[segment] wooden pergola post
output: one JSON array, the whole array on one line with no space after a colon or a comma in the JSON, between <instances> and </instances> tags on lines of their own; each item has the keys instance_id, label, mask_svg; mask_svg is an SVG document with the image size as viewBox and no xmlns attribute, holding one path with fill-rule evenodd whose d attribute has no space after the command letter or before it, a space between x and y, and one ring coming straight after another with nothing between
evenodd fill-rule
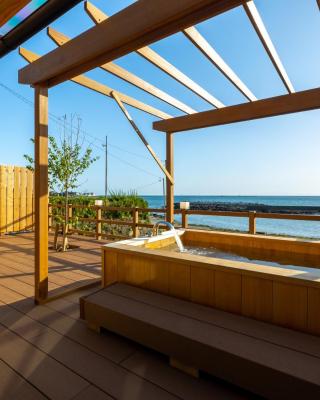
<instances>
[{"instance_id":1,"label":"wooden pergola post","mask_svg":"<svg viewBox=\"0 0 320 400\"><path fill-rule=\"evenodd\" d=\"M167 176L166 179L166 218L167 222L174 223L174 184ZM173 133L168 132L166 135L166 169L172 178L174 177L174 144L173 140L174 138Z\"/></svg>"},{"instance_id":2,"label":"wooden pergola post","mask_svg":"<svg viewBox=\"0 0 320 400\"><path fill-rule=\"evenodd\" d=\"M35 231L35 302L40 303L48 298L48 200L49 199L48 192L48 87L41 85L36 85L35 88L35 182L34 187Z\"/></svg>"}]
</instances>

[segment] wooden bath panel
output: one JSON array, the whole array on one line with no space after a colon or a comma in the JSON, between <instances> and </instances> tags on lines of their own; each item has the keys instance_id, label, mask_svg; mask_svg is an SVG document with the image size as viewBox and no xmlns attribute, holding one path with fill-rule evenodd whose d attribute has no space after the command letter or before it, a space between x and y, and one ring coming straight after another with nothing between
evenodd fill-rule
<instances>
[{"instance_id":1,"label":"wooden bath panel","mask_svg":"<svg viewBox=\"0 0 320 400\"><path fill-rule=\"evenodd\" d=\"M135 249L131 246L108 246L103 248L103 288L115 282L125 283L174 297L190 301L225 311L305 332L320 335L320 279L307 273L305 277L296 276L286 269L257 266L261 270L255 271L253 266L237 267L240 263L225 260L221 265L217 265L217 260L205 262L204 257L196 257L171 255L172 253L147 249Z\"/></svg>"}]
</instances>

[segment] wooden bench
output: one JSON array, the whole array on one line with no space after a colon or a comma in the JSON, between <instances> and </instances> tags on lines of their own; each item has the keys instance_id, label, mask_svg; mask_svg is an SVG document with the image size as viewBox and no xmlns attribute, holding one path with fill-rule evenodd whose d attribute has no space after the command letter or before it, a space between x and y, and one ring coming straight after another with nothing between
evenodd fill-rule
<instances>
[{"instance_id":1,"label":"wooden bench","mask_svg":"<svg viewBox=\"0 0 320 400\"><path fill-rule=\"evenodd\" d=\"M81 299L81 317L86 320L89 326L98 331L102 327L169 356L175 366L186 368L193 373L198 370L202 370L240 387L270 399L301 398L315 399L320 397L320 338L240 316L221 311L128 285L117 283Z\"/></svg>"}]
</instances>

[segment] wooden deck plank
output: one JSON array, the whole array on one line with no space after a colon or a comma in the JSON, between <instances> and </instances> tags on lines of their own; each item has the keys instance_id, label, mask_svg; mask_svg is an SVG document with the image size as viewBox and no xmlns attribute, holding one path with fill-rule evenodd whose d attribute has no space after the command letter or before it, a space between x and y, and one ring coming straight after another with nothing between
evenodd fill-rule
<instances>
[{"instance_id":1,"label":"wooden deck plank","mask_svg":"<svg viewBox=\"0 0 320 400\"><path fill-rule=\"evenodd\" d=\"M112 397L111 397L102 391L91 385L73 398L73 400L112 400Z\"/></svg>"},{"instance_id":2,"label":"wooden deck plank","mask_svg":"<svg viewBox=\"0 0 320 400\"><path fill-rule=\"evenodd\" d=\"M142 350L141 346L108 332L99 335L89 330L84 322L79 319L79 297L91 293L97 289L86 289L40 306L35 306L33 299L33 234L22 234L14 237L0 237L0 358L5 363L4 372L0 369L0 394L15 382L21 382L21 388L25 388L25 396L20 399L28 400L29 392L32 399L44 398L84 400L90 399L160 399L193 398L187 394L193 386L193 393L199 392L204 399L212 397L219 399L238 397L234 388L230 387L227 398L221 391L220 384L215 381L206 382L201 379L197 381L174 370L165 364L165 360L154 353ZM51 272L53 289L64 290L71 281L73 285L100 274L101 243L91 239L74 237L71 241L80 244L81 248L67 253L49 253L51 266L55 272ZM140 359L150 369L148 373L142 373L142 368L137 368Z\"/></svg>"},{"instance_id":3,"label":"wooden deck plank","mask_svg":"<svg viewBox=\"0 0 320 400\"><path fill-rule=\"evenodd\" d=\"M48 395L49 398L60 400L67 399L69 400L89 385L87 382L69 369L53 359L14 333L0 325L4 328L0 333L0 358L37 388Z\"/></svg>"},{"instance_id":4,"label":"wooden deck plank","mask_svg":"<svg viewBox=\"0 0 320 400\"><path fill-rule=\"evenodd\" d=\"M280 327L275 325L267 324L263 322L233 314L227 313L217 309L210 309L210 313L206 306L199 306L198 304L190 303L187 309L184 305L184 301L176 298L171 298L165 303L162 294L152 293L151 297L149 293L144 293L133 287L126 286L126 294L128 298L138 297L141 302L147 302L157 307L161 306L164 310L177 312L182 315L200 321L209 321L213 325L248 336L256 336L268 343L272 343L278 346L285 347L305 353L315 357L320 358L320 341L319 337L314 336ZM108 288L115 294L119 294L119 284ZM123 288L121 288L121 295L124 293Z\"/></svg>"},{"instance_id":5,"label":"wooden deck plank","mask_svg":"<svg viewBox=\"0 0 320 400\"><path fill-rule=\"evenodd\" d=\"M20 324L12 323L12 319L7 317L0 320L0 326L5 326L9 332L13 332L33 346L77 375L89 381L112 395L113 397L121 399L131 399L130 395L132 391L139 394L137 398L142 399L174 399L175 397L158 387L128 371L124 368L94 352L52 329L47 326L41 334L33 335L26 329L22 329ZM45 318L42 316L41 322L49 324L48 319L52 318L55 319L56 315L52 315L46 306L38 306L26 315L13 310L11 313L11 318L15 313L17 318L23 318L28 326L32 325L35 321L30 316L41 312L45 314ZM87 330L85 325L82 321L83 330L91 334L91 337L102 341L102 337ZM68 331L69 326L62 322L63 330ZM25 351L26 343L21 352L22 355ZM3 356L0 345L0 357ZM18 364L13 362L13 369ZM123 355L122 359L128 357ZM24 346L20 342L19 346ZM125 388L124 393L121 391ZM109 349L113 349L112 345ZM66 397L58 397L62 399Z\"/></svg>"},{"instance_id":6,"label":"wooden deck plank","mask_svg":"<svg viewBox=\"0 0 320 400\"><path fill-rule=\"evenodd\" d=\"M117 398L129 399L132 391L139 394L137 398L142 399L173 399L176 398L160 388L141 378L112 362L106 359L99 354L93 352L81 345L49 328L45 329L43 333L34 336L25 331L22 331L19 326L12 324L7 319L3 319L0 323L17 334L22 335L22 338L32 344L39 350L69 369L79 376L84 378L105 391L110 393ZM32 318L25 316L29 320L29 324L32 323ZM0 345L0 356L3 356ZM34 310L38 310L41 307L35 307ZM24 350L20 353L24 353L25 349Z\"/></svg>"},{"instance_id":7,"label":"wooden deck plank","mask_svg":"<svg viewBox=\"0 0 320 400\"><path fill-rule=\"evenodd\" d=\"M53 251L49 252L49 287L52 294L58 294L64 291L64 289L73 289L89 283L101 277L101 252L100 247L105 242L99 242L92 240L91 242L81 239L75 238L72 240L80 246L79 249L65 253L57 253ZM0 251L3 255L2 260L2 265L11 268L16 268L21 272L22 276L17 276L17 280L22 280L33 285L33 235L20 235L16 237L8 237L0 239ZM79 257L76 252L81 253Z\"/></svg>"},{"instance_id":8,"label":"wooden deck plank","mask_svg":"<svg viewBox=\"0 0 320 400\"><path fill-rule=\"evenodd\" d=\"M3 399L26 400L42 400L48 398L42 394L7 365L2 361L0 359L0 382L5 382L5 384L0 386L0 398Z\"/></svg>"},{"instance_id":9,"label":"wooden deck plank","mask_svg":"<svg viewBox=\"0 0 320 400\"><path fill-rule=\"evenodd\" d=\"M176 369L171 368L166 357L161 356L146 350L137 352L124 361L122 365L138 375L147 379L159 385L169 391L186 400L195 400L193 399L210 400L214 399L217 400L223 399L234 400L247 399L251 398L247 393L243 394L241 390L230 389L230 386L222 382L218 382L212 379L198 379L192 378Z\"/></svg>"}]
</instances>

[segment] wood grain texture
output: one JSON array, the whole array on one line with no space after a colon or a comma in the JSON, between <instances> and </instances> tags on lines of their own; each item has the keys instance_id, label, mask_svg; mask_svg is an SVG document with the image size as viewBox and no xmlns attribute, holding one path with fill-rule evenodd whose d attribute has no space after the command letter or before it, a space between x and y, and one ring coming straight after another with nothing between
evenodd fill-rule
<instances>
[{"instance_id":1,"label":"wood grain texture","mask_svg":"<svg viewBox=\"0 0 320 400\"><path fill-rule=\"evenodd\" d=\"M196 114L169 119L165 121L158 121L153 123L153 129L164 132L178 132L215 126L270 117L318 109L320 108L320 88L308 90L294 93L256 101L251 103L248 103L226 107L218 110L213 110L201 112Z\"/></svg>"},{"instance_id":2,"label":"wood grain texture","mask_svg":"<svg viewBox=\"0 0 320 400\"><path fill-rule=\"evenodd\" d=\"M149 259L148 261L150 268L150 280L148 285L148 289L161 293L167 294L169 291L169 267L168 263L164 262L161 260Z\"/></svg>"},{"instance_id":3,"label":"wood grain texture","mask_svg":"<svg viewBox=\"0 0 320 400\"><path fill-rule=\"evenodd\" d=\"M320 289L312 288L308 288L308 331L313 334L320 335Z\"/></svg>"},{"instance_id":4,"label":"wood grain texture","mask_svg":"<svg viewBox=\"0 0 320 400\"><path fill-rule=\"evenodd\" d=\"M162 163L162 162L153 149L144 136L131 116L128 111L123 104L116 92L112 92L111 95L115 100L120 109L125 116L128 121L148 151L159 167L166 177L170 182L173 186L174 182L174 181L172 176Z\"/></svg>"},{"instance_id":5,"label":"wood grain texture","mask_svg":"<svg viewBox=\"0 0 320 400\"><path fill-rule=\"evenodd\" d=\"M117 258L117 254L116 252L108 251L104 251L102 250L103 259L102 261L104 266L103 271L103 276L102 278L104 287L118 281L118 269Z\"/></svg>"},{"instance_id":6,"label":"wood grain texture","mask_svg":"<svg viewBox=\"0 0 320 400\"><path fill-rule=\"evenodd\" d=\"M128 283L137 286L147 288L150 281L150 268L148 262L145 258L141 258L137 257L134 258L129 255L122 254L118 254L118 281Z\"/></svg>"},{"instance_id":7,"label":"wood grain texture","mask_svg":"<svg viewBox=\"0 0 320 400\"><path fill-rule=\"evenodd\" d=\"M223 104L213 96L170 63L156 52L149 47L146 46L136 50L137 54L141 56L158 68L186 87L212 105L218 108L223 107ZM109 17L96 7L91 5L91 3L87 2L86 3L85 9L92 20L97 24L107 20Z\"/></svg>"},{"instance_id":8,"label":"wood grain texture","mask_svg":"<svg viewBox=\"0 0 320 400\"><path fill-rule=\"evenodd\" d=\"M214 291L215 299L215 306L221 310L241 314L241 303L242 299L241 290L242 292L241 283L241 275L236 273L224 272L219 271L215 270L215 287Z\"/></svg>"},{"instance_id":9,"label":"wood grain texture","mask_svg":"<svg viewBox=\"0 0 320 400\"><path fill-rule=\"evenodd\" d=\"M7 171L5 166L0 166L0 234L6 233L7 229L7 216L6 212L7 208L6 207L7 197L6 193L7 183Z\"/></svg>"},{"instance_id":10,"label":"wood grain texture","mask_svg":"<svg viewBox=\"0 0 320 400\"><path fill-rule=\"evenodd\" d=\"M27 169L23 168L20 168L20 206L19 213L20 217L19 230L21 231L25 229L26 229L27 223Z\"/></svg>"},{"instance_id":11,"label":"wood grain texture","mask_svg":"<svg viewBox=\"0 0 320 400\"><path fill-rule=\"evenodd\" d=\"M8 232L13 232L14 230L14 167L12 166L8 166L7 169L8 176L7 177L7 209L6 211L7 215L7 219L6 228Z\"/></svg>"},{"instance_id":12,"label":"wood grain texture","mask_svg":"<svg viewBox=\"0 0 320 400\"><path fill-rule=\"evenodd\" d=\"M20 229L20 204L21 194L20 190L21 190L20 186L20 182L21 168L16 166L14 168L14 186L13 190L14 196L13 220L13 231L17 233Z\"/></svg>"},{"instance_id":13,"label":"wood grain texture","mask_svg":"<svg viewBox=\"0 0 320 400\"><path fill-rule=\"evenodd\" d=\"M13 17L24 7L28 4L30 0L13 0L15 1L9 0L2 0L0 3L0 27L4 25L7 21Z\"/></svg>"},{"instance_id":14,"label":"wood grain texture","mask_svg":"<svg viewBox=\"0 0 320 400\"><path fill-rule=\"evenodd\" d=\"M278 282L274 282L273 287L273 322L286 327L306 331L307 329L308 292L308 288Z\"/></svg>"},{"instance_id":15,"label":"wood grain texture","mask_svg":"<svg viewBox=\"0 0 320 400\"><path fill-rule=\"evenodd\" d=\"M190 278L191 274L191 270L190 266L185 265L176 263L168 263L169 275L169 295L183 299L190 299L191 283Z\"/></svg>"},{"instance_id":16,"label":"wood grain texture","mask_svg":"<svg viewBox=\"0 0 320 400\"><path fill-rule=\"evenodd\" d=\"M174 184L167 176L166 181L166 221L172 224L174 223ZM166 169L169 173L173 180L174 178L174 135L170 133L166 133Z\"/></svg>"},{"instance_id":17,"label":"wood grain texture","mask_svg":"<svg viewBox=\"0 0 320 400\"><path fill-rule=\"evenodd\" d=\"M237 75L209 43L200 33L195 27L191 27L182 31L185 35L205 56L210 62L214 64L229 81L245 96L248 100L253 101L257 100L256 96L252 93L250 89L245 85Z\"/></svg>"},{"instance_id":18,"label":"wood grain texture","mask_svg":"<svg viewBox=\"0 0 320 400\"><path fill-rule=\"evenodd\" d=\"M34 176L32 171L28 170L27 171L27 219L26 217L27 222L26 229L30 229L33 227L34 223Z\"/></svg>"},{"instance_id":19,"label":"wood grain texture","mask_svg":"<svg viewBox=\"0 0 320 400\"><path fill-rule=\"evenodd\" d=\"M272 322L273 318L273 284L271 280L255 278L256 277L242 276L242 314L249 317L264 321Z\"/></svg>"},{"instance_id":20,"label":"wood grain texture","mask_svg":"<svg viewBox=\"0 0 320 400\"><path fill-rule=\"evenodd\" d=\"M32 223L33 201L33 181L27 182L27 174L29 171L32 177L33 173L26 168L14 166L1 166L0 173L0 233L18 232L25 230L31 230L33 227ZM31 208L31 222L29 226L27 219L28 217L27 202L30 202Z\"/></svg>"},{"instance_id":21,"label":"wood grain texture","mask_svg":"<svg viewBox=\"0 0 320 400\"><path fill-rule=\"evenodd\" d=\"M212 270L203 268L195 267L191 267L191 294L190 299L194 302L205 305L214 306L215 290L214 279L215 281L215 272Z\"/></svg>"},{"instance_id":22,"label":"wood grain texture","mask_svg":"<svg viewBox=\"0 0 320 400\"><path fill-rule=\"evenodd\" d=\"M48 295L48 205L49 201L48 180L48 88L36 85L35 90L35 179L35 240L35 298L38 303L46 299Z\"/></svg>"},{"instance_id":23,"label":"wood grain texture","mask_svg":"<svg viewBox=\"0 0 320 400\"><path fill-rule=\"evenodd\" d=\"M137 50L137 53L143 57L168 75L200 97L207 102L217 108L221 108L224 107L224 104L195 82L169 62L149 47L144 47Z\"/></svg>"},{"instance_id":24,"label":"wood grain texture","mask_svg":"<svg viewBox=\"0 0 320 400\"><path fill-rule=\"evenodd\" d=\"M229 10L245 3L245 0L186 0L182 2L178 0L143 0L132 4L128 7L80 35L64 46L54 50L31 65L19 70L19 83L32 84L47 82L50 87L129 53L178 32L183 29Z\"/></svg>"},{"instance_id":25,"label":"wood grain texture","mask_svg":"<svg viewBox=\"0 0 320 400\"><path fill-rule=\"evenodd\" d=\"M195 113L195 110L163 91L153 85L130 72L118 65L112 62L104 64L100 66L100 68L127 82L144 91L154 96L180 110L187 114ZM69 37L49 27L47 30L47 34L59 47L70 41ZM96 17L98 21L101 18Z\"/></svg>"},{"instance_id":26,"label":"wood grain texture","mask_svg":"<svg viewBox=\"0 0 320 400\"><path fill-rule=\"evenodd\" d=\"M258 10L255 5L254 0L246 1L243 6L249 18L269 57L280 77L286 88L289 93L294 93L294 88L284 67L276 49L267 30Z\"/></svg>"},{"instance_id":27,"label":"wood grain texture","mask_svg":"<svg viewBox=\"0 0 320 400\"><path fill-rule=\"evenodd\" d=\"M141 110L159 118L163 119L170 118L170 115L159 110L135 99L120 92L117 93L120 99L125 103L133 107ZM115 90L111 88L83 75L72 77L71 81L78 84L83 87L87 88L104 95L108 97L112 97L111 93ZM32 63L41 58L40 56L24 48L20 48L19 53L24 59L30 63Z\"/></svg>"}]
</instances>

